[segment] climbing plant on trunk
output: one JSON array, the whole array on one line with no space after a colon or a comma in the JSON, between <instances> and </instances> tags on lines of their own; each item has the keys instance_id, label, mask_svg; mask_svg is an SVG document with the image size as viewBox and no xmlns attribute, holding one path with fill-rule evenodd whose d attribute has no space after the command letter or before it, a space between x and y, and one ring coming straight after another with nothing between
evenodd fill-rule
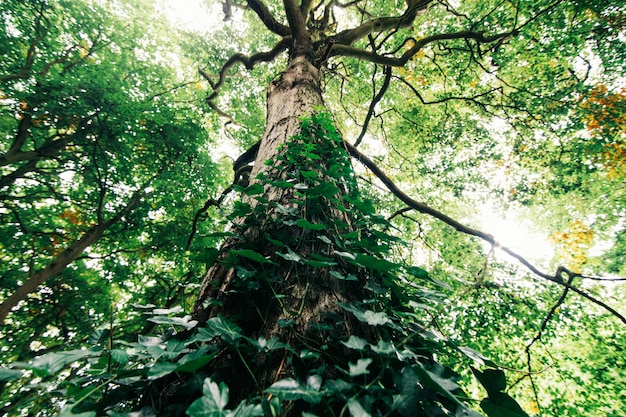
<instances>
[{"instance_id":1,"label":"climbing plant on trunk","mask_svg":"<svg viewBox=\"0 0 626 417\"><path fill-rule=\"evenodd\" d=\"M251 125L228 130L238 119L230 110L252 121L254 104L239 111L240 96L223 92L232 86L241 96L252 95L245 84L234 87L232 69L239 64L254 72L262 62L274 62L279 75L267 76L264 132L259 141L235 161L235 180L250 179L233 186L241 195L228 218L230 225L226 232L204 233L204 239L224 239L219 247L205 247L194 239L202 212L224 200L210 198L196 216L188 243L207 266L192 311L180 316L180 310L140 306L154 323L171 326L162 336L141 336L134 342L116 340L113 325L94 334L91 349L42 356L26 368L49 375L75 360L88 357L92 378L81 376L66 382L71 399L65 413L154 413L158 415L293 416L334 415L473 416L480 410L491 417L527 415L509 394L503 368L469 346L460 346L440 333L432 312L446 308L440 279L403 259L406 243L391 233L397 225L382 217L357 178L352 162L360 161L404 206L389 215L391 219L412 210L432 216L455 230L497 245L493 236L473 228L407 194L357 147L374 135L387 141L391 150L397 143L416 154L408 181L425 194L439 192L438 168L455 183L486 155L500 165L528 163L526 151L543 174L553 168L550 158L536 158L545 147L554 151L557 137L575 135L576 116L562 109L581 100L590 72L572 62L576 57L584 62L589 32L597 38L596 56L609 68L608 51L615 50L620 24L609 25L608 34L593 29L598 21L613 21L614 11L593 3L560 1L454 5L446 1L410 0L403 2L321 2L285 0L279 5L250 0L242 4L228 0L223 4L227 19L243 8L255 16L260 39L249 39L251 55L234 52L228 58L199 71L211 90L206 102L233 137L261 130ZM580 285L583 270L558 267L554 273L545 272L509 248L500 247L535 275L559 287L561 292L526 351L540 338L560 305L574 292L619 320L626 323L625 316ZM508 189L495 187L514 201L543 193L547 184L522 178ZM465 377L473 375L486 395L471 398L460 388L459 375L448 364L463 362ZM556 31L544 36L545 29L566 27L572 41L563 45ZM488 260L475 278L474 288L498 286L484 281ZM363 79L367 74L371 91L351 86L350 77ZM501 138L489 139L502 119L508 124ZM472 170L472 180L489 182L478 169ZM464 188L453 183L454 196L463 195ZM577 166L564 159L562 173ZM400 163L414 160L398 152ZM20 374L10 371L3 378L16 379ZM535 373L529 358L526 377ZM515 142L504 153L502 142ZM462 149L475 157L467 162ZM430 168L431 179L421 181ZM610 206L620 208L617 198Z\"/></svg>"}]
</instances>

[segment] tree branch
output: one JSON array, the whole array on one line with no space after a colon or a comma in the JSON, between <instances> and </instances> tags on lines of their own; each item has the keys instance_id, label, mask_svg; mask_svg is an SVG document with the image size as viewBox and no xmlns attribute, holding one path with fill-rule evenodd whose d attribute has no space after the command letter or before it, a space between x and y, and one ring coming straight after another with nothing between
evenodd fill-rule
<instances>
[{"instance_id":1,"label":"tree branch","mask_svg":"<svg viewBox=\"0 0 626 417\"><path fill-rule=\"evenodd\" d=\"M297 3L297 0L283 0L283 4L294 41L292 53L291 52L292 57L303 55L310 55L310 38L307 29L305 20L306 18L302 13Z\"/></svg>"},{"instance_id":2,"label":"tree branch","mask_svg":"<svg viewBox=\"0 0 626 417\"><path fill-rule=\"evenodd\" d=\"M447 33L434 35L420 39L412 47L399 57L380 55L374 52L354 47L339 41L334 45L330 54L332 56L348 56L378 64L398 67L403 66L418 52L427 45L434 42L446 40L465 39L472 39L479 43L490 43L513 35L518 32L512 31L489 36L485 36L483 33L474 31L463 31L452 33Z\"/></svg>"},{"instance_id":3,"label":"tree branch","mask_svg":"<svg viewBox=\"0 0 626 417\"><path fill-rule=\"evenodd\" d=\"M140 203L144 188L141 188L134 193L125 206L116 213L113 217L108 220L93 226L89 229L78 239L73 242L62 252L57 256L43 269L31 275L28 279L0 304L0 325L4 324L5 319L12 309L29 294L35 290L48 279L62 272L69 264L73 262L90 246L99 240L105 231L112 225L122 219L122 217L136 208Z\"/></svg>"},{"instance_id":4,"label":"tree branch","mask_svg":"<svg viewBox=\"0 0 626 417\"><path fill-rule=\"evenodd\" d=\"M283 37L290 36L291 32L290 28L278 22L264 3L260 0L248 0L247 3L250 8L257 14L265 26L272 32Z\"/></svg>"},{"instance_id":5,"label":"tree branch","mask_svg":"<svg viewBox=\"0 0 626 417\"><path fill-rule=\"evenodd\" d=\"M354 144L355 148L360 144L366 133L369 125L370 120L374 113L376 105L378 104L383 97L389 86L392 74L391 67L384 67L385 78L380 90L374 97L369 107L368 112L364 121L361 132Z\"/></svg>"},{"instance_id":6,"label":"tree branch","mask_svg":"<svg viewBox=\"0 0 626 417\"><path fill-rule=\"evenodd\" d=\"M464 225L456 220L429 206L413 199L400 190L386 174L381 171L375 163L348 142L344 141L343 143L349 154L368 168L379 178L392 194L410 207L422 213L427 214L447 224L462 233L477 237L496 246L509 255L517 260L534 274L539 277L563 286L587 299L593 303L605 309L625 324L626 324L626 317L605 303L582 290L563 280L562 275L564 272L569 278L581 276L563 267L558 268L554 275L550 275L541 271L527 260L523 257L507 247L499 244L492 235Z\"/></svg>"},{"instance_id":7,"label":"tree branch","mask_svg":"<svg viewBox=\"0 0 626 417\"><path fill-rule=\"evenodd\" d=\"M413 0L408 2L407 8L401 16L377 18L370 20L363 24L355 28L345 30L336 35L336 42L345 45L350 45L370 34L375 32L379 33L387 30L410 26L414 21L418 11L425 9L432 0Z\"/></svg>"},{"instance_id":8,"label":"tree branch","mask_svg":"<svg viewBox=\"0 0 626 417\"><path fill-rule=\"evenodd\" d=\"M207 99L208 102L212 101L218 94L225 81L228 72L232 67L238 63L243 64L247 70L253 69L256 64L260 62L268 62L273 60L282 52L287 49L291 41L291 37L289 36L279 41L270 51L260 52L250 56L240 53L235 54L226 61L220 70L218 81L215 83L211 80L207 73L201 69L199 69L199 73L210 83L214 91Z\"/></svg>"}]
</instances>

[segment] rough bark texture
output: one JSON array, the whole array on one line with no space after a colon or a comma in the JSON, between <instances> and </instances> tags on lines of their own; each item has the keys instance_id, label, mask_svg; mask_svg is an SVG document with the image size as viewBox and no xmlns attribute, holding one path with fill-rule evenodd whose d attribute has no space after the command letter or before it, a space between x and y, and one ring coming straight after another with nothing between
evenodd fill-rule
<instances>
[{"instance_id":1,"label":"rough bark texture","mask_svg":"<svg viewBox=\"0 0 626 417\"><path fill-rule=\"evenodd\" d=\"M266 129L260 145L250 177L252 185L260 172L266 172L277 180L283 173L273 171L271 166L266 166L264 161L276 159L280 146L285 144L287 140L297 134L300 128L300 122L299 118L312 113L316 107L323 105L319 83L319 71L304 59L298 57L289 67L278 80L272 83L268 89L267 106L267 118ZM195 315L202 320L212 315L204 311L202 305L210 296L221 298L218 294L223 293L225 288L233 277L233 269L217 264L203 277L202 286L194 308ZM270 201L287 203L293 190L287 190L266 186L266 198ZM246 230L246 238L251 241L256 239L261 231L257 228ZM223 245L223 249L239 246L240 242L236 239L230 239ZM221 282L220 291L216 294L211 294L211 290L215 288L216 282ZM254 199L248 202L254 205Z\"/></svg>"},{"instance_id":2,"label":"rough bark texture","mask_svg":"<svg viewBox=\"0 0 626 417\"><path fill-rule=\"evenodd\" d=\"M300 211L298 215L311 221L329 221L329 217L334 217L350 227L350 220L345 212L332 207L312 217L297 203L298 195L294 188L283 188L266 185L263 198L271 203L263 203L263 211L255 217L237 219L233 228L239 237L228 239L222 247L222 256L204 277L194 310L195 317L202 322L219 315L230 319L242 328L244 335L253 338L263 337L268 340L275 337L293 347L302 349L321 346L328 337L321 328L332 329L332 337L345 338L354 333L358 325L353 317L341 309L336 303L360 298L362 283L357 281L341 281L331 276L327 268L318 268L281 261L280 257L273 256L276 249L264 238L269 235L289 236L300 255L321 254L332 256L330 246L315 237L316 231L285 225L280 219L282 215L276 206L291 207ZM319 71L303 58L296 58L278 80L268 89L267 125L251 176L253 180L261 173L269 180L286 179L290 169L264 164L268 160L276 160L278 155L285 152L285 143L300 131L301 116L309 116L323 104L319 84ZM232 399L243 399L251 395L257 395L276 381L290 374L289 351L278 350L259 355L253 363L244 364L240 358L224 353L211 364L211 371L230 386ZM237 269L241 264L233 265L228 262L229 250L251 249L277 262L271 269L271 275L262 278L258 287L248 289ZM246 196L243 201L255 206L259 201ZM284 326L289 320L292 324ZM335 271L342 269L334 266Z\"/></svg>"}]
</instances>

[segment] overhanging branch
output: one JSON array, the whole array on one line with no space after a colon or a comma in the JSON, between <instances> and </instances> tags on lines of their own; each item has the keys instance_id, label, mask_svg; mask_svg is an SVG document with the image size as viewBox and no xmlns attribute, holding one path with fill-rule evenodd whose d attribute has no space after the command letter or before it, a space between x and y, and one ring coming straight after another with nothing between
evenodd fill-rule
<instances>
[{"instance_id":1,"label":"overhanging branch","mask_svg":"<svg viewBox=\"0 0 626 417\"><path fill-rule=\"evenodd\" d=\"M447 224L460 232L477 237L496 246L509 255L517 260L534 274L539 277L561 285L587 299L593 303L605 309L625 324L626 324L626 317L621 314L613 308L584 291L572 285L571 280L582 275L573 272L563 267L557 268L555 274L551 275L541 271L525 258L509 248L501 245L496 241L493 235L466 226L456 220L437 210L423 203L414 200L397 187L393 181L370 159L349 143L345 141L343 143L349 154L360 162L373 172L389 190L393 194L408 206L422 213L427 214ZM568 277L568 281L563 280L563 273Z\"/></svg>"},{"instance_id":2,"label":"overhanging branch","mask_svg":"<svg viewBox=\"0 0 626 417\"><path fill-rule=\"evenodd\" d=\"M282 52L287 49L291 41L291 37L287 36L280 40L270 51L260 52L250 56L241 53L237 53L231 56L224 64L220 70L217 82L213 82L208 74L204 70L200 69L199 70L200 75L208 81L214 91L207 99L210 103L219 93L219 91L225 82L228 71L234 66L239 63L243 64L247 70L253 69L256 64L260 62L269 62L273 60Z\"/></svg>"},{"instance_id":3,"label":"overhanging branch","mask_svg":"<svg viewBox=\"0 0 626 417\"><path fill-rule=\"evenodd\" d=\"M250 8L257 14L262 22L270 31L283 37L291 35L291 31L288 27L277 21L265 4L260 0L248 0L247 3Z\"/></svg>"},{"instance_id":4,"label":"overhanging branch","mask_svg":"<svg viewBox=\"0 0 626 417\"><path fill-rule=\"evenodd\" d=\"M465 39L472 39L479 43L491 43L508 37L514 35L516 31L506 32L490 36L485 36L483 32L469 31L461 31L459 32L438 34L423 38L417 41L412 47L399 57L384 55L380 55L374 52L351 46L348 44L337 41L330 52L330 56L348 56L378 64L389 66L399 67L403 66L416 54L427 45L434 42L446 40Z\"/></svg>"}]
</instances>

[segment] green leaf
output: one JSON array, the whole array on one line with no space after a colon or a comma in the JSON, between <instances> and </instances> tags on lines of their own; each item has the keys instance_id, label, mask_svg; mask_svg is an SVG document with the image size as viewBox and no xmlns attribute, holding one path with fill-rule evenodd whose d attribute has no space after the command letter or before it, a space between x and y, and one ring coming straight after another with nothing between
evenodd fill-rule
<instances>
[{"instance_id":1,"label":"green leaf","mask_svg":"<svg viewBox=\"0 0 626 417\"><path fill-rule=\"evenodd\" d=\"M91 355L97 352L91 350L71 350L63 352L56 352L45 354L34 359L30 364L30 368L42 371L46 374L53 374L64 368L67 365Z\"/></svg>"},{"instance_id":2,"label":"green leaf","mask_svg":"<svg viewBox=\"0 0 626 417\"><path fill-rule=\"evenodd\" d=\"M58 415L58 417L96 417L96 414L97 415L95 411L90 411L79 413L74 413L73 414L72 409L76 404L72 404L65 406Z\"/></svg>"},{"instance_id":3,"label":"green leaf","mask_svg":"<svg viewBox=\"0 0 626 417\"><path fill-rule=\"evenodd\" d=\"M22 373L22 371L16 369L12 369L2 366L0 368L0 381L7 381L21 377Z\"/></svg>"},{"instance_id":4,"label":"green leaf","mask_svg":"<svg viewBox=\"0 0 626 417\"><path fill-rule=\"evenodd\" d=\"M124 350L120 349L112 349L110 352L111 358L117 363L123 365L127 363L128 363L129 357L128 353Z\"/></svg>"},{"instance_id":5,"label":"green leaf","mask_svg":"<svg viewBox=\"0 0 626 417\"><path fill-rule=\"evenodd\" d=\"M156 362L148 371L147 376L149 380L154 380L170 374L174 372L179 365L175 363L169 362Z\"/></svg>"},{"instance_id":6,"label":"green leaf","mask_svg":"<svg viewBox=\"0 0 626 417\"><path fill-rule=\"evenodd\" d=\"M479 364L494 367L498 367L495 363L488 358L483 355L479 352L469 347L463 346L459 346L458 349L460 351L466 356Z\"/></svg>"},{"instance_id":7,"label":"green leaf","mask_svg":"<svg viewBox=\"0 0 626 417\"><path fill-rule=\"evenodd\" d=\"M187 414L191 417L225 417L228 415L225 410L229 397L229 390L225 383L221 382L219 385L211 380L210 378L205 378L203 385L203 396L192 403L190 407L187 410Z\"/></svg>"},{"instance_id":8,"label":"green leaf","mask_svg":"<svg viewBox=\"0 0 626 417\"><path fill-rule=\"evenodd\" d=\"M331 197L341 192L338 187L332 183L328 182L323 183L318 185L310 189L307 194L310 196L318 196Z\"/></svg>"},{"instance_id":9,"label":"green leaf","mask_svg":"<svg viewBox=\"0 0 626 417\"><path fill-rule=\"evenodd\" d=\"M355 260L356 258L356 257L353 253L340 251L334 251L333 253L342 257L347 258L350 260Z\"/></svg>"},{"instance_id":10,"label":"green leaf","mask_svg":"<svg viewBox=\"0 0 626 417\"><path fill-rule=\"evenodd\" d=\"M165 324L184 327L188 330L196 326L198 321L192 319L191 315L186 315L182 317L172 317L162 316L157 316L151 317L146 320L159 324Z\"/></svg>"},{"instance_id":11,"label":"green leaf","mask_svg":"<svg viewBox=\"0 0 626 417\"><path fill-rule=\"evenodd\" d=\"M249 196L257 195L265 193L264 192L264 186L257 182L249 186L244 189L243 193Z\"/></svg>"},{"instance_id":12,"label":"green leaf","mask_svg":"<svg viewBox=\"0 0 626 417\"><path fill-rule=\"evenodd\" d=\"M304 259L303 262L305 264L311 266L315 268L319 268L333 266L337 264L336 262L332 261L315 260L311 259Z\"/></svg>"},{"instance_id":13,"label":"green leaf","mask_svg":"<svg viewBox=\"0 0 626 417\"><path fill-rule=\"evenodd\" d=\"M269 263L274 263L255 251L250 249L241 249L239 250L231 250L230 253L250 259L254 261L262 264Z\"/></svg>"},{"instance_id":14,"label":"green leaf","mask_svg":"<svg viewBox=\"0 0 626 417\"><path fill-rule=\"evenodd\" d=\"M381 271L390 271L399 268L398 264L379 258L369 255L358 253L355 258L355 261L358 265L369 269Z\"/></svg>"},{"instance_id":15,"label":"green leaf","mask_svg":"<svg viewBox=\"0 0 626 417\"><path fill-rule=\"evenodd\" d=\"M506 387L506 377L503 370L498 369L487 369L481 372L473 367L470 367L472 371L478 380L485 389L490 397L495 394L501 391L504 391Z\"/></svg>"},{"instance_id":16,"label":"green leaf","mask_svg":"<svg viewBox=\"0 0 626 417\"><path fill-rule=\"evenodd\" d=\"M367 374L371 372L367 369L373 360L372 358L364 358L359 360L355 363L349 361L349 373L351 377Z\"/></svg>"},{"instance_id":17,"label":"green leaf","mask_svg":"<svg viewBox=\"0 0 626 417\"><path fill-rule=\"evenodd\" d=\"M203 395L210 394L213 400L217 407L221 410L225 408L228 402L229 398L229 390L227 386L224 382L220 382L219 386L214 382L208 378L204 380L203 391Z\"/></svg>"},{"instance_id":18,"label":"green leaf","mask_svg":"<svg viewBox=\"0 0 626 417\"><path fill-rule=\"evenodd\" d=\"M344 275L337 271L333 270L334 271L330 271L330 275L340 280L353 281L358 281L358 279L355 275L351 274L347 275L349 276L344 276Z\"/></svg>"},{"instance_id":19,"label":"green leaf","mask_svg":"<svg viewBox=\"0 0 626 417\"><path fill-rule=\"evenodd\" d=\"M282 342L275 336L268 340L261 336L256 340L250 339L251 342L256 346L259 351L270 351L280 349L290 349L289 345Z\"/></svg>"},{"instance_id":20,"label":"green leaf","mask_svg":"<svg viewBox=\"0 0 626 417\"><path fill-rule=\"evenodd\" d=\"M318 173L316 171L308 170L301 170L300 173L304 178L311 179L315 179L318 177Z\"/></svg>"},{"instance_id":21,"label":"green leaf","mask_svg":"<svg viewBox=\"0 0 626 417\"><path fill-rule=\"evenodd\" d=\"M373 352L386 355L397 353L397 350L393 343L386 341L382 340L378 340L377 345L372 345L371 347Z\"/></svg>"},{"instance_id":22,"label":"green leaf","mask_svg":"<svg viewBox=\"0 0 626 417\"><path fill-rule=\"evenodd\" d=\"M460 401L452 392L460 388L451 378L444 376L445 368L437 363L428 368L423 364L419 364L413 368L419 376L423 384L430 387L457 405L457 407L466 408L468 407Z\"/></svg>"},{"instance_id":23,"label":"green leaf","mask_svg":"<svg viewBox=\"0 0 626 417\"><path fill-rule=\"evenodd\" d=\"M368 342L364 339L361 338L353 335L351 335L349 339L345 341L340 342L345 346L349 348L361 351L365 349L368 345Z\"/></svg>"},{"instance_id":24,"label":"green leaf","mask_svg":"<svg viewBox=\"0 0 626 417\"><path fill-rule=\"evenodd\" d=\"M288 401L301 399L307 402L315 404L319 403L322 398L320 391L321 381L321 377L317 376L311 376L307 381L307 385L305 386L300 385L294 378L286 378L278 381L265 390L265 392L275 395L284 400Z\"/></svg>"},{"instance_id":25,"label":"green leaf","mask_svg":"<svg viewBox=\"0 0 626 417\"><path fill-rule=\"evenodd\" d=\"M415 277L419 279L425 279L429 278L428 272L425 270L421 268L415 266L411 266L406 268L407 272Z\"/></svg>"},{"instance_id":26,"label":"green leaf","mask_svg":"<svg viewBox=\"0 0 626 417\"><path fill-rule=\"evenodd\" d=\"M265 233L264 237L265 235L266 240L272 244L277 247L285 247L285 244L281 241L277 239L272 238L268 233Z\"/></svg>"},{"instance_id":27,"label":"green leaf","mask_svg":"<svg viewBox=\"0 0 626 417\"><path fill-rule=\"evenodd\" d=\"M363 321L367 322L370 325L384 325L392 322L387 314L383 312L375 312L370 310L366 310L363 315Z\"/></svg>"},{"instance_id":28,"label":"green leaf","mask_svg":"<svg viewBox=\"0 0 626 417\"><path fill-rule=\"evenodd\" d=\"M326 228L326 225L319 223L312 223L305 219L299 219L295 221L296 225L304 229L311 230L322 230Z\"/></svg>"},{"instance_id":29,"label":"green leaf","mask_svg":"<svg viewBox=\"0 0 626 417\"><path fill-rule=\"evenodd\" d=\"M318 239L325 243L331 245L329 244L333 244L327 236L317 236Z\"/></svg>"},{"instance_id":30,"label":"green leaf","mask_svg":"<svg viewBox=\"0 0 626 417\"><path fill-rule=\"evenodd\" d=\"M353 417L371 417L371 414L367 412L359 402L355 399L354 398L350 398L347 403L350 414Z\"/></svg>"},{"instance_id":31,"label":"green leaf","mask_svg":"<svg viewBox=\"0 0 626 417\"><path fill-rule=\"evenodd\" d=\"M218 352L208 355L204 355L194 359L184 362L176 368L175 367L174 372L185 372L192 373L203 367L214 359Z\"/></svg>"},{"instance_id":32,"label":"green leaf","mask_svg":"<svg viewBox=\"0 0 626 417\"><path fill-rule=\"evenodd\" d=\"M207 322L205 326L217 335L219 335L227 342L232 342L244 336L241 333L241 329L237 326L220 316L211 318Z\"/></svg>"},{"instance_id":33,"label":"green leaf","mask_svg":"<svg viewBox=\"0 0 626 417\"><path fill-rule=\"evenodd\" d=\"M346 310L353 313L358 320L365 322L371 325L384 325L392 322L388 315L383 312L376 312L369 310L365 310L352 304L339 302L337 305Z\"/></svg>"},{"instance_id":34,"label":"green leaf","mask_svg":"<svg viewBox=\"0 0 626 417\"><path fill-rule=\"evenodd\" d=\"M482 400L480 405L484 412L490 417L529 417L527 413L522 410L522 409L516 401L506 393L497 392L487 398Z\"/></svg>"},{"instance_id":35,"label":"green leaf","mask_svg":"<svg viewBox=\"0 0 626 417\"><path fill-rule=\"evenodd\" d=\"M288 252L287 254L278 252L275 254L279 256L286 260L301 263L302 261L302 257L298 254L294 252L289 248L287 248Z\"/></svg>"}]
</instances>

